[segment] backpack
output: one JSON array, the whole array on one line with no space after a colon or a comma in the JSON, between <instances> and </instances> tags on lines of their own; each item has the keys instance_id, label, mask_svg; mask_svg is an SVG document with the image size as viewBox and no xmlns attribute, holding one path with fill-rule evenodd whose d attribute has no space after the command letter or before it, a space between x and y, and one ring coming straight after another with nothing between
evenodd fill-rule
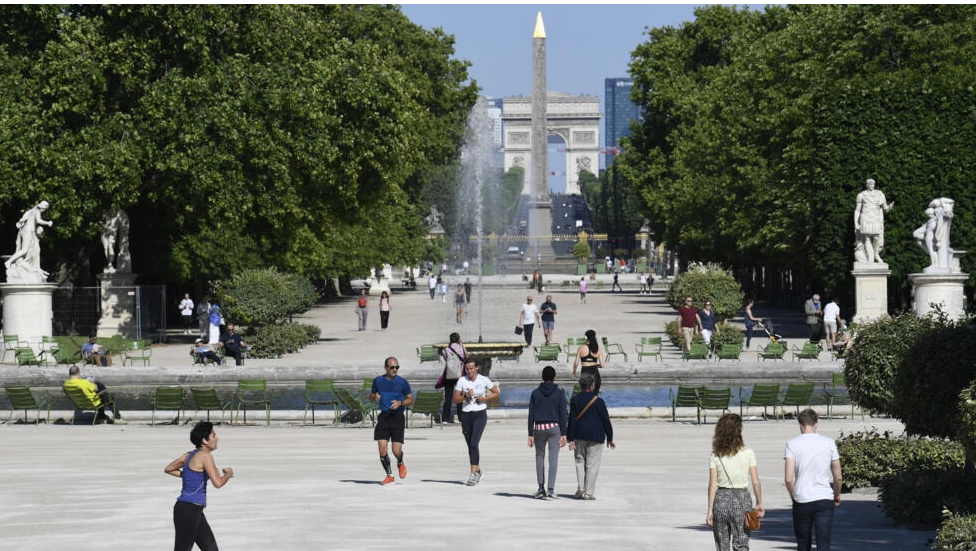
<instances>
[{"instance_id":1,"label":"backpack","mask_svg":"<svg viewBox=\"0 0 976 551\"><path fill-rule=\"evenodd\" d=\"M446 361L445 374L445 379L460 379L465 358L461 356L453 346L448 346L444 351Z\"/></svg>"},{"instance_id":2,"label":"backpack","mask_svg":"<svg viewBox=\"0 0 976 551\"><path fill-rule=\"evenodd\" d=\"M364 309L367 305L367 300L366 298L361 296L358 300L358 306Z\"/></svg>"}]
</instances>

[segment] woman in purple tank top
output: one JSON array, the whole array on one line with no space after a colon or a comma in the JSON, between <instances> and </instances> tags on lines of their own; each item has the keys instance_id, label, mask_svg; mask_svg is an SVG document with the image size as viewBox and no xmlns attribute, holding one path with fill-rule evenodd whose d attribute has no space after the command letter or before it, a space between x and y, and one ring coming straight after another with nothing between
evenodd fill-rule
<instances>
[{"instance_id":1,"label":"woman in purple tank top","mask_svg":"<svg viewBox=\"0 0 976 551\"><path fill-rule=\"evenodd\" d=\"M184 454L166 466L163 472L182 479L182 489L174 508L175 544L174 551L191 551L195 542L201 551L218 551L214 535L204 515L204 509L206 505L206 486L209 479L215 488L223 487L233 476L233 469L226 468L219 472L211 453L218 448L218 439L211 422L201 421L192 429L190 438L196 449Z\"/></svg>"}]
</instances>

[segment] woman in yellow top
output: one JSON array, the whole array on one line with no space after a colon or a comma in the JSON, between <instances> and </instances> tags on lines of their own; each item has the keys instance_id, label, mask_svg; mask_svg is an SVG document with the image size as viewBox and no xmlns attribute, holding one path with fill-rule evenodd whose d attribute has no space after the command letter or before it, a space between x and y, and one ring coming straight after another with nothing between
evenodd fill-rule
<instances>
[{"instance_id":1,"label":"woman in yellow top","mask_svg":"<svg viewBox=\"0 0 976 551\"><path fill-rule=\"evenodd\" d=\"M722 416L716 424L709 464L708 507L706 523L713 528L716 551L749 550L749 533L744 527L745 512L753 509L748 488L750 480L755 494L756 502L755 508L760 517L764 516L761 488L754 451L744 446L742 435L742 418L737 414L728 413Z\"/></svg>"}]
</instances>

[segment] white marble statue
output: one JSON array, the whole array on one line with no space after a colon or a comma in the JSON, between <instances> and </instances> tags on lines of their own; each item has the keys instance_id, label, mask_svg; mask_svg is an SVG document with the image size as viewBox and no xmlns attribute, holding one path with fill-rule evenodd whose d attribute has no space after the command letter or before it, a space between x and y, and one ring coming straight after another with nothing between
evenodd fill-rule
<instances>
[{"instance_id":1,"label":"white marble statue","mask_svg":"<svg viewBox=\"0 0 976 551\"><path fill-rule=\"evenodd\" d=\"M106 262L104 273L125 272L131 271L131 257L129 251L129 218L122 209L106 213L103 223L103 231L101 235L101 241L104 251Z\"/></svg>"},{"instance_id":2,"label":"white marble statue","mask_svg":"<svg viewBox=\"0 0 976 551\"><path fill-rule=\"evenodd\" d=\"M884 213L890 211L894 203L886 203L886 198L880 190L875 190L875 180L867 179L865 183L865 190L857 195L854 216L854 225L857 236L857 244L855 250L855 260L870 263L884 263L879 254L884 244Z\"/></svg>"},{"instance_id":3,"label":"white marble statue","mask_svg":"<svg viewBox=\"0 0 976 551\"><path fill-rule=\"evenodd\" d=\"M924 273L947 273L953 270L950 261L952 251L949 245L949 236L953 214L954 200L947 198L937 198L930 202L925 211L929 218L925 223L914 231L913 235L920 246L929 255L930 265L923 270Z\"/></svg>"},{"instance_id":4,"label":"white marble statue","mask_svg":"<svg viewBox=\"0 0 976 551\"><path fill-rule=\"evenodd\" d=\"M8 283L42 283L46 281L47 273L40 268L40 238L43 233L43 226L51 227L53 222L42 219L42 215L49 207L49 202L41 201L34 207L25 212L16 225L18 229L15 252L8 259L5 263Z\"/></svg>"},{"instance_id":5,"label":"white marble statue","mask_svg":"<svg viewBox=\"0 0 976 551\"><path fill-rule=\"evenodd\" d=\"M429 227L431 232L443 232L443 229L440 224L440 220L444 215L438 211L436 205L431 205L429 214L425 219Z\"/></svg>"}]
</instances>

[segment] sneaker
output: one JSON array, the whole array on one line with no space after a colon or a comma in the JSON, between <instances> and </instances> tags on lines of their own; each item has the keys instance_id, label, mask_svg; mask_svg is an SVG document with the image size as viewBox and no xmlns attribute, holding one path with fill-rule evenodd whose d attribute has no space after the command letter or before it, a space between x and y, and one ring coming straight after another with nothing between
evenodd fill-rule
<instances>
[{"instance_id":1,"label":"sneaker","mask_svg":"<svg viewBox=\"0 0 976 551\"><path fill-rule=\"evenodd\" d=\"M387 485L393 483L395 480L393 476L391 475L387 475L381 483L381 485Z\"/></svg>"},{"instance_id":2,"label":"sneaker","mask_svg":"<svg viewBox=\"0 0 976 551\"><path fill-rule=\"evenodd\" d=\"M595 500L595 496L587 494L586 494L581 498L584 500Z\"/></svg>"},{"instance_id":3,"label":"sneaker","mask_svg":"<svg viewBox=\"0 0 976 551\"><path fill-rule=\"evenodd\" d=\"M533 498L538 499L545 499L546 495L546 493L544 489L541 488L537 490L533 496Z\"/></svg>"},{"instance_id":4,"label":"sneaker","mask_svg":"<svg viewBox=\"0 0 976 551\"><path fill-rule=\"evenodd\" d=\"M398 472L399 476L401 479L406 478L407 474L407 469L405 465L401 463L398 467Z\"/></svg>"},{"instance_id":5,"label":"sneaker","mask_svg":"<svg viewBox=\"0 0 976 551\"><path fill-rule=\"evenodd\" d=\"M475 473L474 473L476 477L475 480L475 484L479 484L482 479L482 470L481 472L480 470Z\"/></svg>"},{"instance_id":6,"label":"sneaker","mask_svg":"<svg viewBox=\"0 0 976 551\"><path fill-rule=\"evenodd\" d=\"M116 418L113 422L113 424L120 425L127 425L128 423L127 421L120 418Z\"/></svg>"},{"instance_id":7,"label":"sneaker","mask_svg":"<svg viewBox=\"0 0 976 551\"><path fill-rule=\"evenodd\" d=\"M547 501L548 500L555 500L559 499L558 495L552 490L549 490L546 496Z\"/></svg>"},{"instance_id":8,"label":"sneaker","mask_svg":"<svg viewBox=\"0 0 976 551\"><path fill-rule=\"evenodd\" d=\"M584 490L580 489L578 489L575 493L573 497L575 499L580 500L578 499L583 499L584 494Z\"/></svg>"},{"instance_id":9,"label":"sneaker","mask_svg":"<svg viewBox=\"0 0 976 551\"><path fill-rule=\"evenodd\" d=\"M465 483L465 485L469 486L473 486L477 484L478 483L478 479L475 473L471 473Z\"/></svg>"}]
</instances>

